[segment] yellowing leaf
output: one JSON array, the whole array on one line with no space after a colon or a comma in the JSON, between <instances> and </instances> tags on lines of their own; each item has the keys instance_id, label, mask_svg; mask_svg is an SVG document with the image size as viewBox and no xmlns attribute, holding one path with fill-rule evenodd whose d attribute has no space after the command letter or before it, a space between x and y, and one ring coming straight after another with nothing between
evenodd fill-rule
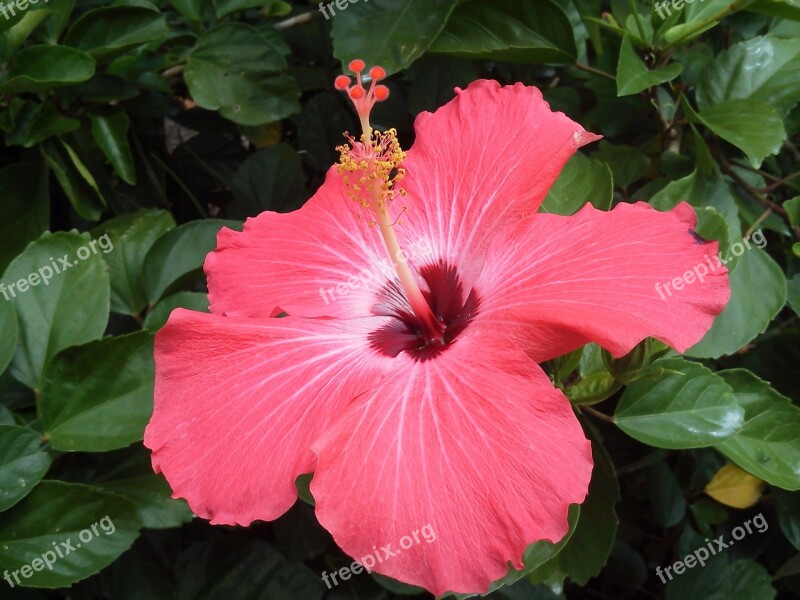
<instances>
[{"instance_id":1,"label":"yellowing leaf","mask_svg":"<svg viewBox=\"0 0 800 600\"><path fill-rule=\"evenodd\" d=\"M728 506L742 509L750 507L757 503L762 493L764 482L733 464L725 464L714 476L704 489L707 494L719 502Z\"/></svg>"}]
</instances>

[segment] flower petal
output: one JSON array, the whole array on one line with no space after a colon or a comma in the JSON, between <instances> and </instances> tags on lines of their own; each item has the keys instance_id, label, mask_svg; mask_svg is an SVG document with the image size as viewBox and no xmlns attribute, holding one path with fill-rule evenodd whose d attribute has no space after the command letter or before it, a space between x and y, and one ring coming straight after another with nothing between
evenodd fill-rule
<instances>
[{"instance_id":1,"label":"flower petal","mask_svg":"<svg viewBox=\"0 0 800 600\"><path fill-rule=\"evenodd\" d=\"M265 212L254 218L248 219L242 233L225 228L219 232L217 248L206 258L205 269L208 279L210 310L215 314L244 317L272 317L284 311L291 315L309 317L325 316L343 318L368 316L374 302L376 286L392 273L391 264L385 267L387 252L378 231L357 218L359 211L354 201L345 195L341 178L335 168L331 168L324 183L313 197L300 209L291 213Z\"/></svg>"},{"instance_id":2,"label":"flower petal","mask_svg":"<svg viewBox=\"0 0 800 600\"><path fill-rule=\"evenodd\" d=\"M608 213L587 205L571 218L549 214L538 214L514 224L505 230L491 250L477 287L493 291L486 298L481 317L504 327L523 322L530 327L524 333L536 347L529 351L539 362L582 344L581 340L595 341L617 356L623 356L647 336L655 337L681 352L699 341L725 306L730 295L727 269L713 261L718 249L718 242L704 242L694 233L696 214L688 204L683 203L666 213L657 212L645 203L620 204ZM695 275L695 281L681 286L680 290L665 290L664 286L690 273ZM541 342L553 339L559 328L571 343L549 347ZM696 280L698 272L704 281Z\"/></svg>"},{"instance_id":3,"label":"flower petal","mask_svg":"<svg viewBox=\"0 0 800 600\"><path fill-rule=\"evenodd\" d=\"M481 80L470 84L466 90L457 89L457 97L434 113L421 113L415 123L416 139L403 164L407 172L403 185L409 195L403 202L409 209L403 220L416 232L426 232L437 245L437 255L456 265L461 258L481 251L498 226L522 215L535 213L566 162L578 148L601 137L590 133L561 113L552 112L537 88L519 84L502 87L497 81Z\"/></svg>"},{"instance_id":4,"label":"flower petal","mask_svg":"<svg viewBox=\"0 0 800 600\"><path fill-rule=\"evenodd\" d=\"M311 489L316 501L316 516L345 552L379 573L423 587L438 595L450 591L484 593L491 582L507 574L509 562L519 569L526 546L540 539L556 541L566 535L568 505L584 501L592 469L591 449L567 399L555 389L540 368L495 331L470 325L449 348L430 360L415 361L403 353L397 357L399 374L362 397L312 448L319 458ZM421 539L425 527L435 533L435 542ZM397 555L389 558L380 549L388 545ZM381 563L373 556L380 552Z\"/></svg>"},{"instance_id":5,"label":"flower petal","mask_svg":"<svg viewBox=\"0 0 800 600\"><path fill-rule=\"evenodd\" d=\"M392 361L370 350L367 335L386 322L381 318L356 319L347 321L288 318L262 320L229 318L177 309L156 338L155 411L145 433L144 444L153 451L153 468L164 473L176 496L186 498L195 513L215 524L248 524L256 519L273 520L290 508L297 498L295 480L300 474L314 471L315 459L309 445L330 425L353 398L376 383Z\"/></svg>"}]
</instances>

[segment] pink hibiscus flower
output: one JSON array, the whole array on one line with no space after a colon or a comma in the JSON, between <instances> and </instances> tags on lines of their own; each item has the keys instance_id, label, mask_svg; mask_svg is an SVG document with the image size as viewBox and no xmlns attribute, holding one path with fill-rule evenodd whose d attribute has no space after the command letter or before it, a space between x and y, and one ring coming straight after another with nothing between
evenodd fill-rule
<instances>
[{"instance_id":1,"label":"pink hibiscus flower","mask_svg":"<svg viewBox=\"0 0 800 600\"><path fill-rule=\"evenodd\" d=\"M155 412L144 436L156 470L164 473L176 496L186 498L196 514L218 525L277 519L297 501L296 477L310 472L318 519L345 552L381 573L434 592L483 592L511 566L521 568L525 547L538 540L558 541L568 532L567 507L585 500L592 469L591 448L570 404L537 364L595 341L619 357L650 335L681 351L698 342L727 302L730 287L723 269L663 301L654 285L681 276L717 250L717 242L705 243L694 234L695 213L686 203L664 214L643 203L620 204L607 213L588 205L571 217L536 212L566 161L581 146L599 139L561 113L553 113L537 88L477 80L444 107L416 118L416 142L406 156L392 132L372 132L368 112L389 90L374 83L386 73L376 66L369 91L361 85L362 61L353 61L358 83L336 79L355 102L366 135L342 149L342 159L303 208L290 214L265 213L248 220L242 233L223 229L206 263L212 315L177 309L156 338ZM418 537L423 526L436 536Z\"/></svg>"}]
</instances>

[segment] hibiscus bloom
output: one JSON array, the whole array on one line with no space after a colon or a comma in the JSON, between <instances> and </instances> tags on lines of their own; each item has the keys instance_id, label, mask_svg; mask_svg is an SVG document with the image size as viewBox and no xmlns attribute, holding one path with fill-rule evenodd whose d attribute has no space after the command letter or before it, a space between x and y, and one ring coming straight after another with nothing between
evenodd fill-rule
<instances>
[{"instance_id":1,"label":"hibiscus bloom","mask_svg":"<svg viewBox=\"0 0 800 600\"><path fill-rule=\"evenodd\" d=\"M342 159L303 208L290 214L266 212L246 222L243 233L223 229L206 263L211 315L178 308L156 338L155 412L144 436L156 470L164 473L176 496L186 498L195 513L217 525L277 519L297 501L296 477L310 472L318 519L345 552L358 560L372 554L373 570L434 592L483 592L512 565L520 569L525 548L538 540L558 541L568 532L567 507L585 500L592 469L592 451L570 404L537 364L594 341L620 357L650 335L683 352L701 338L727 301L729 290L724 269L662 301L654 284L678 278L717 251L717 242L705 243L695 235L696 214L686 203L662 214L644 203L620 204L607 213L588 205L571 217L536 212L566 161L578 148L599 138L560 113L552 112L537 88L477 80L441 109L417 117L415 143L406 156L392 132L372 132L368 111L389 92L375 82L386 73L373 67L371 88L361 86L362 61L353 61L357 84L337 78L337 88L347 89L360 115L365 134L342 149ZM422 540L417 533L426 525L436 538Z\"/></svg>"}]
</instances>

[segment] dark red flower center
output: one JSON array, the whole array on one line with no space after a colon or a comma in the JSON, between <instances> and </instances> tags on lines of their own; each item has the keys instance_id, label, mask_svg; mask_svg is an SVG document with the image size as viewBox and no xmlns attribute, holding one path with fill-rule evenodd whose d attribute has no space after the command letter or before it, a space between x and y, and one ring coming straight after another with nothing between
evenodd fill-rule
<instances>
[{"instance_id":1,"label":"dark red flower center","mask_svg":"<svg viewBox=\"0 0 800 600\"><path fill-rule=\"evenodd\" d=\"M429 291L422 291L434 315L443 328L441 333L428 331L410 307L399 284L394 281L387 283L379 293L379 300L373 308L373 315L394 317L393 321L370 335L372 346L384 355L395 357L404 351L418 360L426 360L437 356L453 343L479 312L480 299L474 287L466 294L460 277L454 266L441 261L436 264L423 266L419 272L428 285Z\"/></svg>"}]
</instances>

